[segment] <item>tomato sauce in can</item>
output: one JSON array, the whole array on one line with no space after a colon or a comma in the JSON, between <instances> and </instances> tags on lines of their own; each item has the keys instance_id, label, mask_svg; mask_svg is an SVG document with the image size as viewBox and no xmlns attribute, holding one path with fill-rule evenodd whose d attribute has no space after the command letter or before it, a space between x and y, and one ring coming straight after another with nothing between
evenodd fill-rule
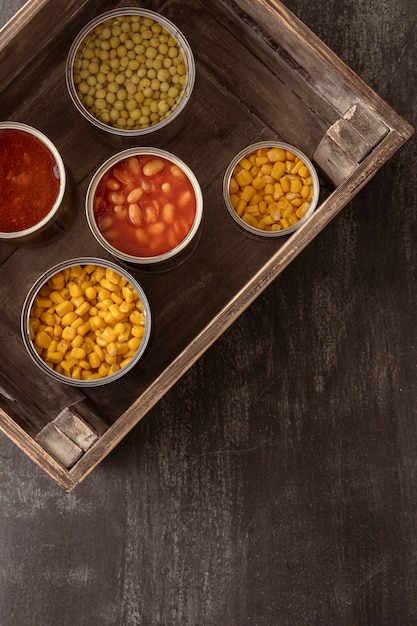
<instances>
[{"instance_id":1,"label":"tomato sauce in can","mask_svg":"<svg viewBox=\"0 0 417 626\"><path fill-rule=\"evenodd\" d=\"M20 232L35 226L51 211L58 197L60 186L59 170L55 158L48 148L36 137L28 132L18 129L7 129L0 129L0 196L2 200L0 207L0 232L7 233Z\"/></svg>"}]
</instances>

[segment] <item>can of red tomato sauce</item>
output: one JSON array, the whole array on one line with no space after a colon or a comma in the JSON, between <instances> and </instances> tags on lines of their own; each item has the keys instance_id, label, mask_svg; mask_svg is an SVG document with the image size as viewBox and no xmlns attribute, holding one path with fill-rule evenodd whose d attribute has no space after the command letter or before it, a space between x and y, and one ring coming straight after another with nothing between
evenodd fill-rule
<instances>
[{"instance_id":1,"label":"can of red tomato sauce","mask_svg":"<svg viewBox=\"0 0 417 626\"><path fill-rule=\"evenodd\" d=\"M201 231L203 212L203 199L201 189L197 179L190 167L175 155L159 148L129 148L114 155L101 165L92 178L86 193L86 215L91 231L102 247L119 260L133 266L160 271L174 268L188 258L198 244Z\"/></svg>"},{"instance_id":2,"label":"can of red tomato sauce","mask_svg":"<svg viewBox=\"0 0 417 626\"><path fill-rule=\"evenodd\" d=\"M50 139L36 129L22 122L0 122L0 196L2 200L0 207L0 241L16 245L38 245L46 243L66 229L73 215L71 184L63 161L57 149Z\"/></svg>"}]
</instances>

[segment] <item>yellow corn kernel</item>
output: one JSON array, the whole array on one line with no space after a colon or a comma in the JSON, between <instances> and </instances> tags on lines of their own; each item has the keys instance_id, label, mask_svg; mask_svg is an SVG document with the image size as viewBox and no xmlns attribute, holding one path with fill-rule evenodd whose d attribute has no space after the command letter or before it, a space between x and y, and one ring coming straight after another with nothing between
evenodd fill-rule
<instances>
[{"instance_id":1,"label":"yellow corn kernel","mask_svg":"<svg viewBox=\"0 0 417 626\"><path fill-rule=\"evenodd\" d=\"M124 299L127 304L134 302L135 298L135 294L134 290L126 286L122 288L122 294Z\"/></svg>"},{"instance_id":2,"label":"yellow corn kernel","mask_svg":"<svg viewBox=\"0 0 417 626\"><path fill-rule=\"evenodd\" d=\"M294 208L290 202L288 202L285 208L282 212L282 217L284 218L288 218L289 215L293 212Z\"/></svg>"},{"instance_id":3,"label":"yellow corn kernel","mask_svg":"<svg viewBox=\"0 0 417 626\"><path fill-rule=\"evenodd\" d=\"M83 292L81 286L78 284L73 284L69 286L69 290L70 294L71 297L75 297L83 295Z\"/></svg>"},{"instance_id":4,"label":"yellow corn kernel","mask_svg":"<svg viewBox=\"0 0 417 626\"><path fill-rule=\"evenodd\" d=\"M52 287L54 289L59 290L63 288L65 284L65 278L63 272L59 272L52 276L48 282Z\"/></svg>"},{"instance_id":5,"label":"yellow corn kernel","mask_svg":"<svg viewBox=\"0 0 417 626\"><path fill-rule=\"evenodd\" d=\"M110 293L118 288L117 287L117 286L106 278L102 278L100 282L101 287L110 292Z\"/></svg>"},{"instance_id":6,"label":"yellow corn kernel","mask_svg":"<svg viewBox=\"0 0 417 626\"><path fill-rule=\"evenodd\" d=\"M51 291L49 297L53 304L58 304L64 301L64 299L60 293L59 291L53 290L55 291Z\"/></svg>"},{"instance_id":7,"label":"yellow corn kernel","mask_svg":"<svg viewBox=\"0 0 417 626\"><path fill-rule=\"evenodd\" d=\"M291 213L287 218L290 225L290 226L296 224L298 221L298 219L295 213Z\"/></svg>"},{"instance_id":8,"label":"yellow corn kernel","mask_svg":"<svg viewBox=\"0 0 417 626\"><path fill-rule=\"evenodd\" d=\"M77 363L78 361L74 357L66 356L66 358L62 360L60 364L61 366L65 371L68 376L69 374L72 369Z\"/></svg>"},{"instance_id":9,"label":"yellow corn kernel","mask_svg":"<svg viewBox=\"0 0 417 626\"><path fill-rule=\"evenodd\" d=\"M110 365L104 362L99 366L98 373L101 377L109 376Z\"/></svg>"},{"instance_id":10,"label":"yellow corn kernel","mask_svg":"<svg viewBox=\"0 0 417 626\"><path fill-rule=\"evenodd\" d=\"M111 296L111 300L116 304L119 305L123 302L123 298L119 295L119 292L112 292Z\"/></svg>"},{"instance_id":11,"label":"yellow corn kernel","mask_svg":"<svg viewBox=\"0 0 417 626\"><path fill-rule=\"evenodd\" d=\"M256 165L260 168L263 165L269 163L269 160L267 156L265 155L261 156L257 156L255 160Z\"/></svg>"},{"instance_id":12,"label":"yellow corn kernel","mask_svg":"<svg viewBox=\"0 0 417 626\"><path fill-rule=\"evenodd\" d=\"M305 165L302 165L298 171L299 175L303 178L305 179L309 177L310 175L310 173L308 169Z\"/></svg>"},{"instance_id":13,"label":"yellow corn kernel","mask_svg":"<svg viewBox=\"0 0 417 626\"><path fill-rule=\"evenodd\" d=\"M91 286L86 287L85 291L84 292L85 297L89 300L93 300L96 298L97 292L96 288L95 287L90 285Z\"/></svg>"},{"instance_id":14,"label":"yellow corn kernel","mask_svg":"<svg viewBox=\"0 0 417 626\"><path fill-rule=\"evenodd\" d=\"M252 216L251 214L245 213L244 214L242 218L247 224L253 226L253 227L257 227L258 223L257 219Z\"/></svg>"},{"instance_id":15,"label":"yellow corn kernel","mask_svg":"<svg viewBox=\"0 0 417 626\"><path fill-rule=\"evenodd\" d=\"M29 319L29 334L32 341L34 341L36 333L37 332L39 331L40 322L39 318Z\"/></svg>"},{"instance_id":16,"label":"yellow corn kernel","mask_svg":"<svg viewBox=\"0 0 417 626\"><path fill-rule=\"evenodd\" d=\"M61 362L63 358L63 354L57 350L53 351L49 351L49 349L46 354L45 359L49 362L55 364L57 364Z\"/></svg>"},{"instance_id":17,"label":"yellow corn kernel","mask_svg":"<svg viewBox=\"0 0 417 626\"><path fill-rule=\"evenodd\" d=\"M296 214L299 219L302 219L306 213L308 209L309 205L309 203L305 202L296 210Z\"/></svg>"},{"instance_id":18,"label":"yellow corn kernel","mask_svg":"<svg viewBox=\"0 0 417 626\"><path fill-rule=\"evenodd\" d=\"M74 310L74 306L70 301L66 300L64 300L64 301L57 304L55 309L57 314L58 314L61 318L68 313L72 312Z\"/></svg>"},{"instance_id":19,"label":"yellow corn kernel","mask_svg":"<svg viewBox=\"0 0 417 626\"><path fill-rule=\"evenodd\" d=\"M139 347L141 343L141 339L142 338L133 336L127 343L129 349L132 350L136 351Z\"/></svg>"},{"instance_id":20,"label":"yellow corn kernel","mask_svg":"<svg viewBox=\"0 0 417 626\"><path fill-rule=\"evenodd\" d=\"M89 333L91 329L91 325L89 320L80 325L76 330L78 335L83 336L87 335L87 333Z\"/></svg>"},{"instance_id":21,"label":"yellow corn kernel","mask_svg":"<svg viewBox=\"0 0 417 626\"><path fill-rule=\"evenodd\" d=\"M78 317L69 325L73 328L78 329L83 323L83 319L79 317Z\"/></svg>"},{"instance_id":22,"label":"yellow corn kernel","mask_svg":"<svg viewBox=\"0 0 417 626\"><path fill-rule=\"evenodd\" d=\"M91 305L90 304L90 303L85 300L83 300L83 303L79 306L76 308L75 313L79 316L81 317L85 315L89 310Z\"/></svg>"},{"instance_id":23,"label":"yellow corn kernel","mask_svg":"<svg viewBox=\"0 0 417 626\"><path fill-rule=\"evenodd\" d=\"M290 179L286 176L285 176L280 179L280 183L284 194L288 193L290 190Z\"/></svg>"},{"instance_id":24,"label":"yellow corn kernel","mask_svg":"<svg viewBox=\"0 0 417 626\"><path fill-rule=\"evenodd\" d=\"M118 339L113 327L107 326L103 331L101 334L101 338L106 342L106 344L114 342Z\"/></svg>"},{"instance_id":25,"label":"yellow corn kernel","mask_svg":"<svg viewBox=\"0 0 417 626\"><path fill-rule=\"evenodd\" d=\"M102 317L98 315L95 315L90 318L90 325L92 330L102 329L106 327L106 323Z\"/></svg>"},{"instance_id":26,"label":"yellow corn kernel","mask_svg":"<svg viewBox=\"0 0 417 626\"><path fill-rule=\"evenodd\" d=\"M36 334L35 339L35 343L39 348L48 349L51 343L52 339L50 335L46 332L45 331L41 331Z\"/></svg>"},{"instance_id":27,"label":"yellow corn kernel","mask_svg":"<svg viewBox=\"0 0 417 626\"><path fill-rule=\"evenodd\" d=\"M78 365L84 370L89 370L90 368L90 364L88 360L86 359L82 359L78 361Z\"/></svg>"},{"instance_id":28,"label":"yellow corn kernel","mask_svg":"<svg viewBox=\"0 0 417 626\"><path fill-rule=\"evenodd\" d=\"M272 171L273 166L271 163L267 163L267 164L262 165L261 170L261 174L264 176L270 176ZM269 182L268 180L267 182Z\"/></svg>"},{"instance_id":29,"label":"yellow corn kernel","mask_svg":"<svg viewBox=\"0 0 417 626\"><path fill-rule=\"evenodd\" d=\"M133 325L131 329L131 333L133 337L142 338L144 334L144 327L141 325Z\"/></svg>"},{"instance_id":30,"label":"yellow corn kernel","mask_svg":"<svg viewBox=\"0 0 417 626\"><path fill-rule=\"evenodd\" d=\"M126 358L120 363L120 368L121 368L125 367L131 360L132 358L131 356Z\"/></svg>"},{"instance_id":31,"label":"yellow corn kernel","mask_svg":"<svg viewBox=\"0 0 417 626\"><path fill-rule=\"evenodd\" d=\"M282 218L280 221L280 223L283 229L288 228L290 224L286 218Z\"/></svg>"},{"instance_id":32,"label":"yellow corn kernel","mask_svg":"<svg viewBox=\"0 0 417 626\"><path fill-rule=\"evenodd\" d=\"M107 325L112 326L114 327L119 320L113 316L111 312L110 311L106 311L104 314L104 319Z\"/></svg>"},{"instance_id":33,"label":"yellow corn kernel","mask_svg":"<svg viewBox=\"0 0 417 626\"><path fill-rule=\"evenodd\" d=\"M87 355L85 349L81 347L75 347L71 349L70 356L71 356L79 360L85 359Z\"/></svg>"},{"instance_id":34,"label":"yellow corn kernel","mask_svg":"<svg viewBox=\"0 0 417 626\"><path fill-rule=\"evenodd\" d=\"M74 338L70 343L72 347L76 349L82 346L84 341L82 336L77 334Z\"/></svg>"},{"instance_id":35,"label":"yellow corn kernel","mask_svg":"<svg viewBox=\"0 0 417 626\"><path fill-rule=\"evenodd\" d=\"M262 190L265 186L265 181L260 176L256 176L253 180L252 184L255 189L258 190Z\"/></svg>"},{"instance_id":36,"label":"yellow corn kernel","mask_svg":"<svg viewBox=\"0 0 417 626\"><path fill-rule=\"evenodd\" d=\"M278 182L277 181L274 185L274 189L273 194L274 200L279 200L280 197L284 195L283 192L281 184Z\"/></svg>"},{"instance_id":37,"label":"yellow corn kernel","mask_svg":"<svg viewBox=\"0 0 417 626\"><path fill-rule=\"evenodd\" d=\"M301 179L297 178L293 179L291 179L290 186L290 192L293 193L300 193L301 190L303 185Z\"/></svg>"},{"instance_id":38,"label":"yellow corn kernel","mask_svg":"<svg viewBox=\"0 0 417 626\"><path fill-rule=\"evenodd\" d=\"M294 161L297 157L290 151L286 150L285 153L285 157L287 161Z\"/></svg>"},{"instance_id":39,"label":"yellow corn kernel","mask_svg":"<svg viewBox=\"0 0 417 626\"><path fill-rule=\"evenodd\" d=\"M305 199L309 197L311 188L309 185L302 185L300 192L301 197Z\"/></svg>"},{"instance_id":40,"label":"yellow corn kernel","mask_svg":"<svg viewBox=\"0 0 417 626\"><path fill-rule=\"evenodd\" d=\"M110 365L117 363L117 356L115 356L108 354L107 350L104 355L104 359L106 363L107 363Z\"/></svg>"},{"instance_id":41,"label":"yellow corn kernel","mask_svg":"<svg viewBox=\"0 0 417 626\"><path fill-rule=\"evenodd\" d=\"M234 208L236 209L238 203L240 198L239 197L236 193L232 193L234 194L230 194L230 200L233 207Z\"/></svg>"},{"instance_id":42,"label":"yellow corn kernel","mask_svg":"<svg viewBox=\"0 0 417 626\"><path fill-rule=\"evenodd\" d=\"M255 188L251 185L246 185L243 189L240 196L242 200L245 200L245 202L249 203L249 202L256 192Z\"/></svg>"},{"instance_id":43,"label":"yellow corn kernel","mask_svg":"<svg viewBox=\"0 0 417 626\"><path fill-rule=\"evenodd\" d=\"M61 322L63 327L71 326L77 319L79 319L77 314L73 311L71 311L62 316Z\"/></svg>"},{"instance_id":44,"label":"yellow corn kernel","mask_svg":"<svg viewBox=\"0 0 417 626\"><path fill-rule=\"evenodd\" d=\"M286 167L284 162L280 161L276 161L272 169L271 175L274 179L278 180L284 175L286 171Z\"/></svg>"},{"instance_id":45,"label":"yellow corn kernel","mask_svg":"<svg viewBox=\"0 0 417 626\"><path fill-rule=\"evenodd\" d=\"M40 318L43 322L49 326L54 326L56 321L55 316L51 313L47 313L49 312L45 311L41 314Z\"/></svg>"},{"instance_id":46,"label":"yellow corn kernel","mask_svg":"<svg viewBox=\"0 0 417 626\"><path fill-rule=\"evenodd\" d=\"M102 361L99 356L98 353L93 351L88 356L89 364L91 368L97 370L100 366Z\"/></svg>"},{"instance_id":47,"label":"yellow corn kernel","mask_svg":"<svg viewBox=\"0 0 417 626\"><path fill-rule=\"evenodd\" d=\"M124 342L128 341L131 335L131 331L132 327L130 323L124 323L123 326L124 326L124 330L118 334L118 341L123 342Z\"/></svg>"},{"instance_id":48,"label":"yellow corn kernel","mask_svg":"<svg viewBox=\"0 0 417 626\"><path fill-rule=\"evenodd\" d=\"M139 311L136 308L131 314L129 318L133 325L143 325L145 321L144 314Z\"/></svg>"},{"instance_id":49,"label":"yellow corn kernel","mask_svg":"<svg viewBox=\"0 0 417 626\"><path fill-rule=\"evenodd\" d=\"M41 309L49 309L53 304L52 300L49 298L41 298L38 296L35 300L35 306L39 307Z\"/></svg>"},{"instance_id":50,"label":"yellow corn kernel","mask_svg":"<svg viewBox=\"0 0 417 626\"><path fill-rule=\"evenodd\" d=\"M247 171L243 169L238 171L235 175L235 177L236 181L240 187L243 187L252 183L253 178L251 174Z\"/></svg>"},{"instance_id":51,"label":"yellow corn kernel","mask_svg":"<svg viewBox=\"0 0 417 626\"><path fill-rule=\"evenodd\" d=\"M239 164L244 170L248 171L251 169L252 165L251 161L247 157L243 157L239 162Z\"/></svg>"},{"instance_id":52,"label":"yellow corn kernel","mask_svg":"<svg viewBox=\"0 0 417 626\"><path fill-rule=\"evenodd\" d=\"M121 356L125 355L129 350L129 347L127 342L121 342L123 343L118 343L116 344L117 350L117 354Z\"/></svg>"},{"instance_id":53,"label":"yellow corn kernel","mask_svg":"<svg viewBox=\"0 0 417 626\"><path fill-rule=\"evenodd\" d=\"M264 188L264 193L267 195L273 195L275 191L275 187L273 183L267 183Z\"/></svg>"},{"instance_id":54,"label":"yellow corn kernel","mask_svg":"<svg viewBox=\"0 0 417 626\"><path fill-rule=\"evenodd\" d=\"M268 210L269 214L272 219L272 220L277 221L281 219L281 210L277 202L274 202L269 205L268 206Z\"/></svg>"},{"instance_id":55,"label":"yellow corn kernel","mask_svg":"<svg viewBox=\"0 0 417 626\"><path fill-rule=\"evenodd\" d=\"M115 342L112 342L107 345L106 349L109 356L113 357L117 356L118 352L117 350L117 346Z\"/></svg>"},{"instance_id":56,"label":"yellow corn kernel","mask_svg":"<svg viewBox=\"0 0 417 626\"><path fill-rule=\"evenodd\" d=\"M239 216L242 216L244 212L247 205L246 201L240 199L237 205L235 210Z\"/></svg>"},{"instance_id":57,"label":"yellow corn kernel","mask_svg":"<svg viewBox=\"0 0 417 626\"><path fill-rule=\"evenodd\" d=\"M69 326L70 327L67 327L63 328L62 335L62 339L70 342L75 338L76 334L76 329Z\"/></svg>"},{"instance_id":58,"label":"yellow corn kernel","mask_svg":"<svg viewBox=\"0 0 417 626\"><path fill-rule=\"evenodd\" d=\"M296 208L298 208L303 202L303 198L299 197L293 198L295 199L290 200L290 203Z\"/></svg>"},{"instance_id":59,"label":"yellow corn kernel","mask_svg":"<svg viewBox=\"0 0 417 626\"><path fill-rule=\"evenodd\" d=\"M124 319L125 315L120 309L118 305L115 303L116 304L112 304L109 308L109 311L111 314L115 319L120 321L120 320Z\"/></svg>"},{"instance_id":60,"label":"yellow corn kernel","mask_svg":"<svg viewBox=\"0 0 417 626\"><path fill-rule=\"evenodd\" d=\"M280 162L284 162L286 159L286 155L285 151L281 148L271 148L267 153L268 158L271 163Z\"/></svg>"},{"instance_id":61,"label":"yellow corn kernel","mask_svg":"<svg viewBox=\"0 0 417 626\"><path fill-rule=\"evenodd\" d=\"M66 341L62 340L60 341L59 341L56 347L56 350L60 352L63 355L65 355L68 350L70 346L70 344Z\"/></svg>"},{"instance_id":62,"label":"yellow corn kernel","mask_svg":"<svg viewBox=\"0 0 417 626\"><path fill-rule=\"evenodd\" d=\"M229 187L229 193L232 194L236 194L239 190L239 186L234 177L232 176L230 180Z\"/></svg>"},{"instance_id":63,"label":"yellow corn kernel","mask_svg":"<svg viewBox=\"0 0 417 626\"><path fill-rule=\"evenodd\" d=\"M93 350L93 352L97 353L98 356L101 362L105 361L104 360L104 352L102 348L102 347L97 344L95 344Z\"/></svg>"},{"instance_id":64,"label":"yellow corn kernel","mask_svg":"<svg viewBox=\"0 0 417 626\"><path fill-rule=\"evenodd\" d=\"M115 373L120 370L120 366L116 363L113 364L112 363L109 369L108 375L114 374Z\"/></svg>"},{"instance_id":65,"label":"yellow corn kernel","mask_svg":"<svg viewBox=\"0 0 417 626\"><path fill-rule=\"evenodd\" d=\"M72 370L71 373L71 378L76 379L78 379L77 380L81 378L81 373L82 371L79 365L75 365Z\"/></svg>"},{"instance_id":66,"label":"yellow corn kernel","mask_svg":"<svg viewBox=\"0 0 417 626\"><path fill-rule=\"evenodd\" d=\"M114 285L118 285L120 280L120 275L112 269L110 268L106 268L105 272L106 280L110 282L110 283Z\"/></svg>"}]
</instances>

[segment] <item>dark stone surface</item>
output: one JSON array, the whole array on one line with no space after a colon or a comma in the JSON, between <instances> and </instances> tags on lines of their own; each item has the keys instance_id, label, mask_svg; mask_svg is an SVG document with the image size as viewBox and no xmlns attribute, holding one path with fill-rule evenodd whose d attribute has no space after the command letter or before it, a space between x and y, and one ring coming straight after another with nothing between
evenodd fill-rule
<instances>
[{"instance_id":1,"label":"dark stone surface","mask_svg":"<svg viewBox=\"0 0 417 626\"><path fill-rule=\"evenodd\" d=\"M0 626L192 626L411 625L417 623L417 536L416 233L416 143L414 137L381 169L373 179L197 363L75 492L67 495L2 434L0 440ZM325 2L285 1L288 6L405 119L416 125L416 0L329 0ZM0 11L1 24L23 4L17 0L2 0Z\"/></svg>"}]
</instances>

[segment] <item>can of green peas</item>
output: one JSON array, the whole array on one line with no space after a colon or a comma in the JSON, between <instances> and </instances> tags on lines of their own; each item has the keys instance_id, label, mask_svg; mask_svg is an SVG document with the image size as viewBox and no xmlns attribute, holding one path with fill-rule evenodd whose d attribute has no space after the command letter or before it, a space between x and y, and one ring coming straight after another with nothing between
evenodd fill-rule
<instances>
[{"instance_id":1,"label":"can of green peas","mask_svg":"<svg viewBox=\"0 0 417 626\"><path fill-rule=\"evenodd\" d=\"M71 46L66 63L66 83L72 101L83 117L109 137L139 139L145 145L164 143L170 140L181 130L184 110L189 103L193 91L195 79L195 64L192 51L185 37L172 22L155 12L141 8L128 7L115 9L102 14L91 21L81 30Z\"/></svg>"}]
</instances>

